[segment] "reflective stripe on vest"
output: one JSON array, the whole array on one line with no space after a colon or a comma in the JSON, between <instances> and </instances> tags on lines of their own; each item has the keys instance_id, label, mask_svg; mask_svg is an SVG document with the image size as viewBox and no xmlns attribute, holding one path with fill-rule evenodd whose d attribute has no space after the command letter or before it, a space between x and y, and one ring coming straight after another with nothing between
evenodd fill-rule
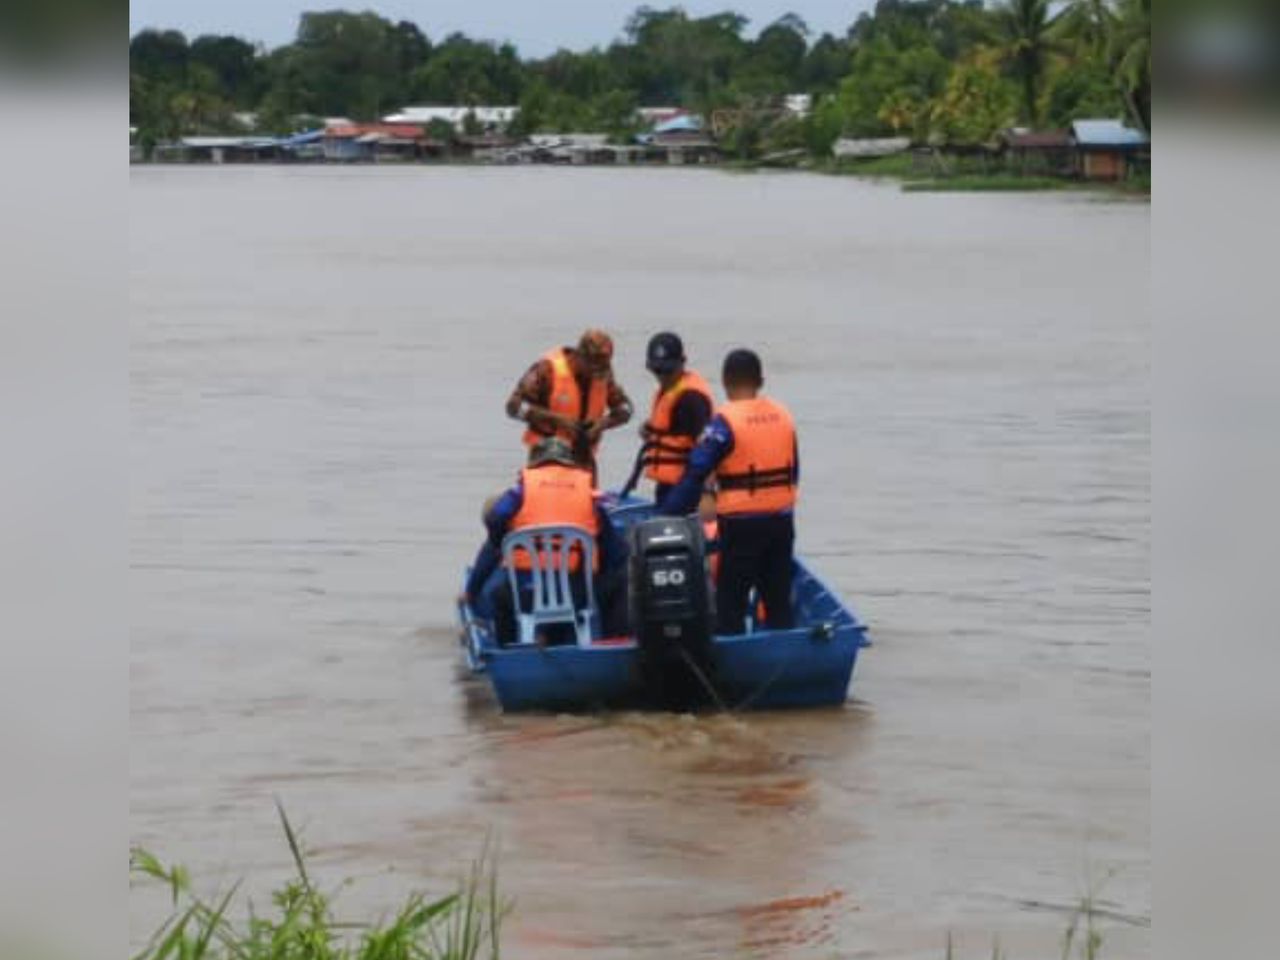
<instances>
[{"instance_id":1,"label":"reflective stripe on vest","mask_svg":"<svg viewBox=\"0 0 1280 960\"><path fill-rule=\"evenodd\" d=\"M655 392L648 426L651 433L651 448L645 457L645 476L658 483L673 484L680 480L690 453L698 438L670 433L672 420L677 402L684 393L691 391L703 394L707 399L709 407L715 407L711 388L700 374L691 369L686 369L681 378L671 389L664 391L660 388Z\"/></svg>"},{"instance_id":2,"label":"reflective stripe on vest","mask_svg":"<svg viewBox=\"0 0 1280 960\"><path fill-rule=\"evenodd\" d=\"M753 399L728 402L718 412L728 423L734 438L733 450L717 467L717 512L721 515L780 512L794 507L797 497L794 456L795 448L794 421L785 407L768 397L759 396Z\"/></svg>"},{"instance_id":3,"label":"reflective stripe on vest","mask_svg":"<svg viewBox=\"0 0 1280 960\"><path fill-rule=\"evenodd\" d=\"M589 470L552 463L522 470L523 504L509 525L512 532L529 527L545 525L576 526L587 530L594 540L598 537L599 529L591 474ZM522 552L515 555L515 566L523 571L531 569L531 556ZM578 570L582 559L575 553L570 560L570 570ZM595 554L594 570L599 568L599 550Z\"/></svg>"},{"instance_id":4,"label":"reflective stripe on vest","mask_svg":"<svg viewBox=\"0 0 1280 960\"><path fill-rule=\"evenodd\" d=\"M607 410L607 382L592 376L584 410L581 391L564 348L556 348L543 355L542 359L550 363L552 372L550 393L546 402L547 408L557 414L581 422L600 419ZM576 445L577 437L574 431L563 429L543 431L531 426L524 432L523 441L529 448L547 436L558 435L572 446ZM599 443L598 439L593 446L593 453Z\"/></svg>"}]
</instances>

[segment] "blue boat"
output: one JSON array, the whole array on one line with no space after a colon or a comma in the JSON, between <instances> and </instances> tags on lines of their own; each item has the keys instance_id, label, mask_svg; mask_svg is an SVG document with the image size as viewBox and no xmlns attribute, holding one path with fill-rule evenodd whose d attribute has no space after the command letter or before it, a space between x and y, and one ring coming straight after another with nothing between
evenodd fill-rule
<instances>
[{"instance_id":1,"label":"blue boat","mask_svg":"<svg viewBox=\"0 0 1280 960\"><path fill-rule=\"evenodd\" d=\"M740 635L710 637L703 669L688 665L705 697L692 706L734 710L837 706L846 700L859 650L869 644L866 627L800 558L795 559L793 587L794 628L783 630L754 629ZM488 622L479 619L469 605L460 603L461 641L471 670L488 677L503 711L581 711L672 706L656 699L642 643L638 637L592 638L585 643L499 645ZM613 499L608 506L610 520L621 532L653 516L653 504L633 498Z\"/></svg>"}]
</instances>

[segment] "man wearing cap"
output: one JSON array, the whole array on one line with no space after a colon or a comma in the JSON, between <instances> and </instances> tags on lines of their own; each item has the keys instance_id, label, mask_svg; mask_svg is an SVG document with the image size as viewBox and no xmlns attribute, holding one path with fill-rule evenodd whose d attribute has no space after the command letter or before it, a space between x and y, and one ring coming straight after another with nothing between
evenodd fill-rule
<instances>
[{"instance_id":1,"label":"man wearing cap","mask_svg":"<svg viewBox=\"0 0 1280 960\"><path fill-rule=\"evenodd\" d=\"M621 588L627 548L597 498L589 470L580 465L566 442L555 436L535 443L517 483L499 496L485 512L484 520L488 535L473 564L461 599L482 615L493 615L498 639L508 643L515 635L514 601L507 576L498 575L502 541L508 533L539 525L576 526L588 531L596 542L597 593L606 631L617 630L626 603ZM517 569L529 569L529 558L517 557ZM575 576L575 590L584 582Z\"/></svg>"},{"instance_id":2,"label":"man wearing cap","mask_svg":"<svg viewBox=\"0 0 1280 960\"><path fill-rule=\"evenodd\" d=\"M716 507L720 545L720 567L717 588L717 632L726 636L744 632L750 591L753 587L766 609L766 625L772 630L792 627L791 589L795 507L799 480L798 447L793 417L782 404L760 393L764 382L760 359L752 350L731 350L724 361L722 379L728 402L717 411L689 457L681 479L656 505L660 514L679 516L691 514L697 507L707 478L714 473L718 489Z\"/></svg>"},{"instance_id":3,"label":"man wearing cap","mask_svg":"<svg viewBox=\"0 0 1280 960\"><path fill-rule=\"evenodd\" d=\"M650 416L639 430L647 449L644 457L645 476L655 482L655 501L662 500L683 474L690 452L710 420L714 404L711 389L703 377L687 365L682 342L676 334L664 331L652 337L647 346L646 367L657 378L658 386L653 397Z\"/></svg>"},{"instance_id":4,"label":"man wearing cap","mask_svg":"<svg viewBox=\"0 0 1280 960\"><path fill-rule=\"evenodd\" d=\"M523 440L528 448L547 436L557 436L569 443L579 462L592 467L603 431L626 423L632 415L632 403L614 378L611 364L613 352L612 338L602 331L590 328L582 336L576 348L567 346L553 349L532 365L519 381L506 403L507 415L528 424Z\"/></svg>"}]
</instances>

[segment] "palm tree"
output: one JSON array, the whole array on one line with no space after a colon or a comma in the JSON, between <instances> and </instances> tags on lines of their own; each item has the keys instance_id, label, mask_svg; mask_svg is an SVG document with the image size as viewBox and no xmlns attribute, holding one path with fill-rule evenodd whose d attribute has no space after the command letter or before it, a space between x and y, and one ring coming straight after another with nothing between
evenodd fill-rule
<instances>
[{"instance_id":1,"label":"palm tree","mask_svg":"<svg viewBox=\"0 0 1280 960\"><path fill-rule=\"evenodd\" d=\"M1151 0L1120 0L1108 50L1110 61L1123 95L1133 118L1143 130L1149 132L1151 124Z\"/></svg>"},{"instance_id":2,"label":"palm tree","mask_svg":"<svg viewBox=\"0 0 1280 960\"><path fill-rule=\"evenodd\" d=\"M1023 119L1033 127L1037 124L1040 114L1040 95L1052 53L1059 48L1053 29L1055 18L1050 11L1050 0L1005 0L1004 4L995 10L996 23L1002 39L1003 57L1009 72L1018 83L1021 90Z\"/></svg>"},{"instance_id":3,"label":"palm tree","mask_svg":"<svg viewBox=\"0 0 1280 960\"><path fill-rule=\"evenodd\" d=\"M1051 29L1054 39L1072 47L1080 54L1089 57L1104 58L1114 28L1115 14L1108 0L1072 0L1068 5L1055 19Z\"/></svg>"}]
</instances>

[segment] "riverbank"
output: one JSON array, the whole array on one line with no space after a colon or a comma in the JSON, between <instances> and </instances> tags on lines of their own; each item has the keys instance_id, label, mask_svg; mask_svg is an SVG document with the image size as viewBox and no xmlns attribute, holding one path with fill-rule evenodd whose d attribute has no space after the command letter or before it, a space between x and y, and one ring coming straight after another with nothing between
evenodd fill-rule
<instances>
[{"instance_id":1,"label":"riverbank","mask_svg":"<svg viewBox=\"0 0 1280 960\"><path fill-rule=\"evenodd\" d=\"M801 158L789 157L785 163L769 159L689 163L673 162L601 164L570 163L530 164L471 158L438 159L423 161L389 160L356 162L333 162L271 159L239 162L179 161L132 161L133 166L361 166L503 167L554 166L597 169L607 165L618 169L689 168L711 168L739 173L784 170L830 176L896 180L907 193L960 192L1011 192L1088 191L1150 199L1152 182L1148 174L1117 181L1089 180L1059 176L1026 174L1006 169L978 168L968 164L959 164L946 171L923 172L909 154L868 159L846 160Z\"/></svg>"},{"instance_id":2,"label":"riverbank","mask_svg":"<svg viewBox=\"0 0 1280 960\"><path fill-rule=\"evenodd\" d=\"M1093 180L1038 174L1028 174L984 164L952 160L947 169L922 170L919 164L911 155L903 153L884 157L850 160L831 159L815 161L803 167L814 172L832 176L851 176L875 179L891 179L900 182L904 192L1035 192L1077 190L1100 191L1137 197L1150 197L1151 183L1149 174L1116 181Z\"/></svg>"}]
</instances>

